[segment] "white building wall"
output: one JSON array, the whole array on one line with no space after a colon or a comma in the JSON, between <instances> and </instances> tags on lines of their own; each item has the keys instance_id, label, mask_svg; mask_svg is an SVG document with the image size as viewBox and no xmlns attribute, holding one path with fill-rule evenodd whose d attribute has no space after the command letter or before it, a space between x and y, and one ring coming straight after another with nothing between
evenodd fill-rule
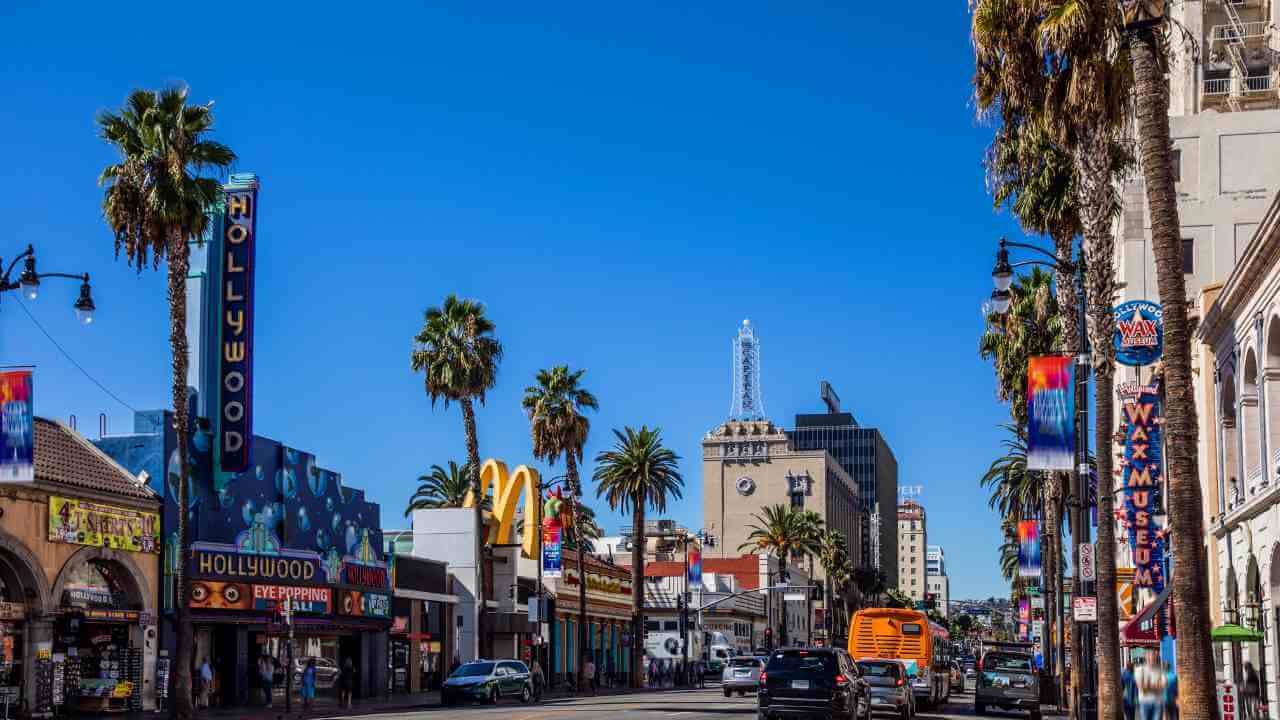
<instances>
[{"instance_id":1,"label":"white building wall","mask_svg":"<svg viewBox=\"0 0 1280 720\"><path fill-rule=\"evenodd\" d=\"M478 657L478 638L476 634L477 606L476 600L475 513L469 508L416 510L412 513L413 556L447 562L453 582L453 592L459 599L454 608L455 648L460 661L465 662Z\"/></svg>"}]
</instances>

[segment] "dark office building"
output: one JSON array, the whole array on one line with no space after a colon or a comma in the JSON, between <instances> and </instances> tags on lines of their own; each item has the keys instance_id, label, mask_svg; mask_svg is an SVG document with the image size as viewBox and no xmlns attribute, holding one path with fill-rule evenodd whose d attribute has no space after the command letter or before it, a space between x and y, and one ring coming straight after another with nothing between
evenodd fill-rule
<instances>
[{"instance_id":1,"label":"dark office building","mask_svg":"<svg viewBox=\"0 0 1280 720\"><path fill-rule=\"evenodd\" d=\"M862 523L865 535L862 539L862 566L876 566L883 571L888 587L897 587L897 514L898 471L896 459L878 429L859 426L851 413L841 411L838 398L825 381L822 385L822 398L829 412L818 414L800 414L796 416L794 429L787 432L795 450L827 450L855 482L868 522Z\"/></svg>"}]
</instances>

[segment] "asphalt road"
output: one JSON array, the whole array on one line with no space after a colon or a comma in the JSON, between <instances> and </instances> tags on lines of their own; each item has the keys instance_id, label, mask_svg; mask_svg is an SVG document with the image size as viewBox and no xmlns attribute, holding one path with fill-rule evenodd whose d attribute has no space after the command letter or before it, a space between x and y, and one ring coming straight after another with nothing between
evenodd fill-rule
<instances>
[{"instance_id":1,"label":"asphalt road","mask_svg":"<svg viewBox=\"0 0 1280 720\"><path fill-rule=\"evenodd\" d=\"M516 702L503 702L496 706L476 706L418 710L379 715L363 715L362 718L401 720L408 718L438 720L443 717L472 718L507 718L513 720L555 720L562 719L587 720L621 718L629 720L654 720L663 719L694 720L709 719L732 720L736 718L755 720L755 696L725 698L717 687L704 690L679 690L557 700L538 705L523 705ZM951 702L931 711L917 713L918 720L951 720L959 718L973 719L973 695L966 693L952 695ZM993 713L990 717L996 720L1027 718L1025 713ZM877 720L890 720L895 716L876 714Z\"/></svg>"}]
</instances>

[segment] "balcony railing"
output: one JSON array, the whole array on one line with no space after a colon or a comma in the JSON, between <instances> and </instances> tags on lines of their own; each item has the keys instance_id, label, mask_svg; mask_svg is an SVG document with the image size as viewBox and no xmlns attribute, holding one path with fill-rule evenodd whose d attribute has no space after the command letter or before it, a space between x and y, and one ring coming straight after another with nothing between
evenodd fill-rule
<instances>
[{"instance_id":1,"label":"balcony railing","mask_svg":"<svg viewBox=\"0 0 1280 720\"><path fill-rule=\"evenodd\" d=\"M1244 80L1244 92L1249 93L1257 93L1266 92L1272 89L1272 78L1270 74L1248 76Z\"/></svg>"},{"instance_id":2,"label":"balcony railing","mask_svg":"<svg viewBox=\"0 0 1280 720\"><path fill-rule=\"evenodd\" d=\"M1204 93L1206 96L1217 95L1227 95L1230 91L1231 78L1221 78L1219 79L1206 79L1204 82Z\"/></svg>"},{"instance_id":3,"label":"balcony railing","mask_svg":"<svg viewBox=\"0 0 1280 720\"><path fill-rule=\"evenodd\" d=\"M1242 23L1239 31L1233 26L1229 24L1214 25L1211 30L1211 41L1220 41L1243 40L1266 37L1269 29L1269 21L1251 21Z\"/></svg>"}]
</instances>

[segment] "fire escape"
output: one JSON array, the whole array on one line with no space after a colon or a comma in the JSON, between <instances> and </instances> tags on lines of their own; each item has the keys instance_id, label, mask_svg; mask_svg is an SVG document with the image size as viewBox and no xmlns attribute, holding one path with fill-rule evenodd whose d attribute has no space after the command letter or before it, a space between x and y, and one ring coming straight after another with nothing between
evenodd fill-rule
<instances>
[{"instance_id":1,"label":"fire escape","mask_svg":"<svg viewBox=\"0 0 1280 720\"><path fill-rule=\"evenodd\" d=\"M1205 99L1224 99L1230 111L1240 111L1246 101L1275 97L1272 80L1272 57L1275 53L1269 48L1270 23L1265 20L1244 20L1239 10L1259 0L1219 0L1227 21L1210 28L1209 59L1220 61L1224 56L1230 67L1230 77L1206 78L1204 84ZM1261 72L1250 69L1250 60L1255 67L1265 67Z\"/></svg>"}]
</instances>

